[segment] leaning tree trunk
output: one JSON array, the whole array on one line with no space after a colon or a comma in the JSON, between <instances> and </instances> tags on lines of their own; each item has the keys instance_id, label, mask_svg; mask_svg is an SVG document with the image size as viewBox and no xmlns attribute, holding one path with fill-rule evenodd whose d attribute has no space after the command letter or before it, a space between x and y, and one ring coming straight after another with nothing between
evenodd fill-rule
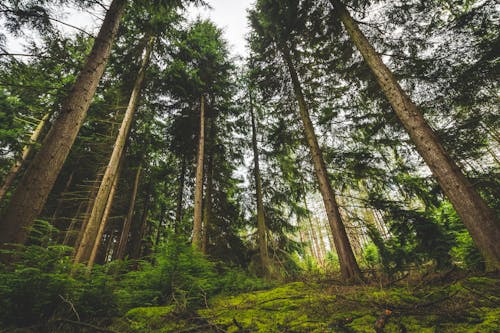
<instances>
[{"instance_id":1,"label":"leaning tree trunk","mask_svg":"<svg viewBox=\"0 0 500 333\"><path fill-rule=\"evenodd\" d=\"M91 255L92 248L97 239L98 232L109 196L113 182L116 176L120 159L123 154L125 145L133 123L133 119L138 105L140 93L151 54L154 41L154 37L149 38L142 61L128 104L109 162L99 188L97 196L93 206L91 214L81 241L75 255L75 262L79 263L88 261Z\"/></svg>"},{"instance_id":2,"label":"leaning tree trunk","mask_svg":"<svg viewBox=\"0 0 500 333\"><path fill-rule=\"evenodd\" d=\"M99 33L94 42L92 50L71 91L63 103L58 116L44 140L40 149L26 171L11 199L7 210L0 224L0 247L7 243L25 243L29 230L35 219L40 213L75 140L85 118L95 92L108 60L118 27L126 5L127 0L113 0L106 15Z\"/></svg>"},{"instance_id":3,"label":"leaning tree trunk","mask_svg":"<svg viewBox=\"0 0 500 333\"><path fill-rule=\"evenodd\" d=\"M112 184L108 199L107 200L106 205L101 222L100 222L98 231L91 252L87 265L88 269L91 270L95 262L99 248L101 244L102 238L106 229L107 225L108 218L112 208L114 200L116 190L119 180L120 176L120 172L125 158L125 154L123 154L120 159L117 171Z\"/></svg>"},{"instance_id":4,"label":"leaning tree trunk","mask_svg":"<svg viewBox=\"0 0 500 333\"><path fill-rule=\"evenodd\" d=\"M357 281L361 280L361 273L355 258L339 211L334 192L329 181L326 167L309 114L298 76L294 65L291 56L288 46L284 44L281 50L284 59L288 68L299 107L300 115L303 123L306 140L310 150L315 170L330 226L332 230L335 245L339 260L341 272L343 279L350 281Z\"/></svg>"},{"instance_id":5,"label":"leaning tree trunk","mask_svg":"<svg viewBox=\"0 0 500 333\"><path fill-rule=\"evenodd\" d=\"M2 186L0 189L0 202L4 199L5 195L11 186L20 170L26 162L32 151L34 145L39 141L40 137L44 130L49 118L50 114L48 113L43 116L31 136L27 145L23 147L22 154L20 159L16 161L9 171L5 178Z\"/></svg>"},{"instance_id":6,"label":"leaning tree trunk","mask_svg":"<svg viewBox=\"0 0 500 333\"><path fill-rule=\"evenodd\" d=\"M493 210L489 207L462 172L443 147L438 137L426 121L418 107L403 90L392 73L385 64L359 28L342 3L336 0L330 0L351 39L358 49L375 76L381 88L415 145L417 150L427 164L443 191L449 199L471 235L476 245L487 261L489 266L500 268L500 224Z\"/></svg>"},{"instance_id":7,"label":"leaning tree trunk","mask_svg":"<svg viewBox=\"0 0 500 333\"><path fill-rule=\"evenodd\" d=\"M133 218L136 199L139 186L141 171L142 169L140 164L137 169L133 188L130 200L128 213L123 226L121 236L117 248L116 252L114 254L114 259L122 260L125 256L125 251L129 236L130 229L132 222Z\"/></svg>"},{"instance_id":8,"label":"leaning tree trunk","mask_svg":"<svg viewBox=\"0 0 500 333\"><path fill-rule=\"evenodd\" d=\"M202 209L203 187L203 179L204 157L205 133L205 100L203 94L200 99L200 124L199 141L197 162L195 182L194 212L194 217L192 241L192 245L196 248L201 250L202 240Z\"/></svg>"},{"instance_id":9,"label":"leaning tree trunk","mask_svg":"<svg viewBox=\"0 0 500 333\"><path fill-rule=\"evenodd\" d=\"M256 194L257 214L257 226L259 250L262 268L266 277L270 278L271 271L270 262L268 251L267 238L267 229L265 221L265 217L263 201L262 186L260 172L259 155L257 141L257 135L256 122L253 107L253 103L251 87L249 91L250 103L250 110L252 130L252 145L254 161L254 179L256 187L255 196Z\"/></svg>"}]
</instances>

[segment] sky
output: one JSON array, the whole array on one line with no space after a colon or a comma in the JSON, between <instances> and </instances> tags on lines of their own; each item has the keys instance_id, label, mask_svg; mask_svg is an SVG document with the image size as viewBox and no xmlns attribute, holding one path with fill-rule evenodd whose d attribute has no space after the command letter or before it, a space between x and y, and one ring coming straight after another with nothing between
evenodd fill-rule
<instances>
[{"instance_id":1,"label":"sky","mask_svg":"<svg viewBox=\"0 0 500 333\"><path fill-rule=\"evenodd\" d=\"M207 1L212 9L202 8L197 8L193 7L189 8L189 15L190 19L194 19L199 15L202 19L210 18L218 27L223 29L225 38L228 41L232 55L238 55L242 56L245 55L246 47L245 36L249 31L246 10L253 4L254 0L209 0Z\"/></svg>"},{"instance_id":2,"label":"sky","mask_svg":"<svg viewBox=\"0 0 500 333\"><path fill-rule=\"evenodd\" d=\"M246 52L246 47L245 36L249 31L246 11L252 4L255 0L205 0L211 8L190 6L188 9L188 19L195 20L198 16L204 19L210 18L219 28L223 29L225 39L228 41L230 51L233 56L243 56ZM100 22L95 17L88 13L74 10L64 10L57 16L60 20L71 24L95 35L97 34ZM10 36L7 41L7 47L12 52L22 52L24 42L25 38L13 38ZM64 31L70 34L76 32L74 29L56 24ZM103 15L100 13L96 12L96 14Z\"/></svg>"}]
</instances>

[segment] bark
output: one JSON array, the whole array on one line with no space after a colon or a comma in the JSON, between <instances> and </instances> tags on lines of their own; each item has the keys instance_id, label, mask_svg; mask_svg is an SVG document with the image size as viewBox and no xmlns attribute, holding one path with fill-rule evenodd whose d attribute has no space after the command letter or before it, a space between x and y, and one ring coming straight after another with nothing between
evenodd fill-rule
<instances>
[{"instance_id":1,"label":"bark","mask_svg":"<svg viewBox=\"0 0 500 333\"><path fill-rule=\"evenodd\" d=\"M253 101L251 89L249 90L250 100L250 110L252 130L252 145L254 161L254 178L256 189L255 197L256 195L257 213L257 226L259 250L262 265L265 275L270 278L270 261L268 252L267 237L267 229L265 221L265 215L263 202L262 183L260 174L259 151L258 152L257 136L256 121L253 108Z\"/></svg>"},{"instance_id":2,"label":"bark","mask_svg":"<svg viewBox=\"0 0 500 333\"><path fill-rule=\"evenodd\" d=\"M500 223L493 210L489 207L445 150L436 134L424 118L421 111L400 86L392 72L388 68L364 35L341 2L337 0L331 0L339 17L351 39L358 49L375 76L382 90L391 104L394 111L405 128L419 153L430 169L443 191L449 199L471 235L476 245L487 261L489 267L500 268Z\"/></svg>"},{"instance_id":3,"label":"bark","mask_svg":"<svg viewBox=\"0 0 500 333\"><path fill-rule=\"evenodd\" d=\"M192 245L196 248L201 250L202 242L202 210L203 188L203 180L204 158L205 134L205 99L203 94L200 99L200 126L199 141L196 174L195 181L194 216Z\"/></svg>"},{"instance_id":4,"label":"bark","mask_svg":"<svg viewBox=\"0 0 500 333\"><path fill-rule=\"evenodd\" d=\"M299 107L300 115L303 123L306 140L309 147L316 175L318 180L330 227L334 238L334 242L339 259L342 278L349 281L357 281L361 280L361 273L355 258L341 218L335 196L329 180L326 167L309 114L308 108L302 90L301 85L292 60L289 49L287 45L283 45L281 52L288 68Z\"/></svg>"},{"instance_id":5,"label":"bark","mask_svg":"<svg viewBox=\"0 0 500 333\"><path fill-rule=\"evenodd\" d=\"M151 54L154 41L154 37L150 37L146 47L139 71L136 78L124 117L107 167L101 183L99 189L92 211L81 242L76 252L75 259L75 263L88 262L91 255L93 245L96 241L100 223L101 224L113 182L116 176L120 159L123 154L125 145L133 123L134 115L136 111L145 75Z\"/></svg>"},{"instance_id":6,"label":"bark","mask_svg":"<svg viewBox=\"0 0 500 333\"><path fill-rule=\"evenodd\" d=\"M208 160L206 173L206 188L204 208L203 215L203 222L202 245L201 247L202 253L207 254L207 248L209 241L209 237L212 221L212 204L213 182L213 165L214 159L213 142L214 138L212 137L213 132L211 129L211 147ZM210 127L213 128L214 124Z\"/></svg>"},{"instance_id":7,"label":"bark","mask_svg":"<svg viewBox=\"0 0 500 333\"><path fill-rule=\"evenodd\" d=\"M30 165L26 171L11 199L5 215L0 223L0 247L7 243L25 243L29 230L35 219L40 213L75 140L81 126L84 120L93 97L108 60L118 27L126 5L127 0L113 0L103 22L90 54L71 91L63 103L58 117L55 121Z\"/></svg>"},{"instance_id":8,"label":"bark","mask_svg":"<svg viewBox=\"0 0 500 333\"><path fill-rule=\"evenodd\" d=\"M15 179L17 175L24 165L25 165L28 158L33 150L33 146L37 143L45 128L49 118L50 114L47 112L41 120L30 137L29 141L27 145L23 147L21 158L15 162L5 177L2 187L0 189L0 201L2 201Z\"/></svg>"},{"instance_id":9,"label":"bark","mask_svg":"<svg viewBox=\"0 0 500 333\"><path fill-rule=\"evenodd\" d=\"M124 153L120 159L117 171L113 181L109 195L107 199L106 205L101 222L100 221L98 232L92 248L92 249L87 265L88 269L91 270L95 262L98 251L101 244L102 238L105 230L106 230L108 218L113 204L116 190L119 181L121 168L124 162Z\"/></svg>"},{"instance_id":10,"label":"bark","mask_svg":"<svg viewBox=\"0 0 500 333\"><path fill-rule=\"evenodd\" d=\"M176 235L178 231L178 227L181 223L182 219L183 201L184 189L186 173L187 170L186 165L186 158L184 155L181 164L181 172L179 176L179 186L177 196L176 211L174 228L174 232Z\"/></svg>"},{"instance_id":11,"label":"bark","mask_svg":"<svg viewBox=\"0 0 500 333\"><path fill-rule=\"evenodd\" d=\"M114 254L114 259L122 260L125 256L126 245L127 245L130 229L132 223L134 211L135 203L137 195L139 184L141 172L142 169L140 164L137 169L133 188L130 200L128 213L123 226L122 231L116 252Z\"/></svg>"}]
</instances>

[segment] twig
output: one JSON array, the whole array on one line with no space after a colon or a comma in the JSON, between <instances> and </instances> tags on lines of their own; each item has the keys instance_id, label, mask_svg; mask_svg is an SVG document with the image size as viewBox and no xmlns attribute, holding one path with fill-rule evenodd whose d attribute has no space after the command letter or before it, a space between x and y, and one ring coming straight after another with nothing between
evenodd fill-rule
<instances>
[{"instance_id":1,"label":"twig","mask_svg":"<svg viewBox=\"0 0 500 333\"><path fill-rule=\"evenodd\" d=\"M73 303L70 301L66 299L61 295L58 295L63 301L64 302L70 305L70 306L72 310L76 316L78 320L79 323L80 321L81 320L79 315L75 308Z\"/></svg>"}]
</instances>

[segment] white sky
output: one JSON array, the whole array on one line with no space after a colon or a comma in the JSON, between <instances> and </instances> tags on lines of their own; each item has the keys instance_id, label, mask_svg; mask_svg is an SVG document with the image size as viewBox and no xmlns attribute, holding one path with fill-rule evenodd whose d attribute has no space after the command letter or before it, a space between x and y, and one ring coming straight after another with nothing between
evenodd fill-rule
<instances>
[{"instance_id":1,"label":"white sky","mask_svg":"<svg viewBox=\"0 0 500 333\"><path fill-rule=\"evenodd\" d=\"M246 47L245 36L249 30L246 11L255 0L205 0L211 8L190 6L188 9L188 13L187 17L191 20L195 19L199 16L204 19L210 18L219 28L223 29L224 37L228 42L232 56L243 56L246 52ZM73 9L69 10L67 8L58 14L56 18L96 35L100 24L100 21L90 14L85 12L77 11ZM11 35L7 40L7 49L12 52L22 52L26 38L14 38ZM62 30L70 34L77 30L55 23ZM94 14L102 15L102 11L97 11Z\"/></svg>"},{"instance_id":2,"label":"white sky","mask_svg":"<svg viewBox=\"0 0 500 333\"><path fill-rule=\"evenodd\" d=\"M225 38L228 42L233 56L239 55L241 56L245 55L246 47L245 36L249 31L246 10L253 4L254 0L208 0L207 2L212 9L191 7L189 10L189 17L194 20L198 15L202 18L210 18L218 27L223 29Z\"/></svg>"}]
</instances>

